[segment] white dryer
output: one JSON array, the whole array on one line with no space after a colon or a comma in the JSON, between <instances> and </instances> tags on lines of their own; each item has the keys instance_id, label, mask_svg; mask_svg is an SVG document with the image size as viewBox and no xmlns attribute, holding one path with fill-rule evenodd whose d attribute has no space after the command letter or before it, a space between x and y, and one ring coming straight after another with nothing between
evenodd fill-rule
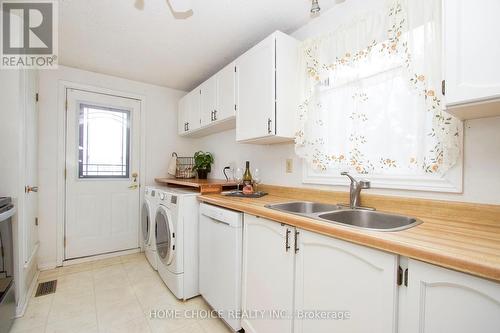
<instances>
[{"instance_id":1,"label":"white dryer","mask_svg":"<svg viewBox=\"0 0 500 333\"><path fill-rule=\"evenodd\" d=\"M155 218L155 233L158 268L158 273L166 285L177 298L185 300L199 295L198 276L198 210L199 204L197 200L198 191L173 188L163 188L158 190L158 206Z\"/></svg>"},{"instance_id":2,"label":"white dryer","mask_svg":"<svg viewBox=\"0 0 500 333\"><path fill-rule=\"evenodd\" d=\"M157 195L158 191L155 187L147 186L144 193L144 199L141 211L141 217L142 245L147 259L153 268L153 269L157 270L157 261L156 246L154 230L155 224L155 216L157 209L158 204L157 201Z\"/></svg>"}]
</instances>

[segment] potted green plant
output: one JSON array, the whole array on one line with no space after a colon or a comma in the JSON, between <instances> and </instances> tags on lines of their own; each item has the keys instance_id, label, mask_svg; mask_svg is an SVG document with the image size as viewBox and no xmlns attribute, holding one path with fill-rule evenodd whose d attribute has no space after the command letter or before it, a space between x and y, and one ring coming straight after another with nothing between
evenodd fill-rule
<instances>
[{"instance_id":1,"label":"potted green plant","mask_svg":"<svg viewBox=\"0 0 500 333\"><path fill-rule=\"evenodd\" d=\"M194 155L195 164L194 169L197 173L199 179L207 179L208 173L211 172L211 165L214 161L213 155L210 153L201 151L197 151Z\"/></svg>"}]
</instances>

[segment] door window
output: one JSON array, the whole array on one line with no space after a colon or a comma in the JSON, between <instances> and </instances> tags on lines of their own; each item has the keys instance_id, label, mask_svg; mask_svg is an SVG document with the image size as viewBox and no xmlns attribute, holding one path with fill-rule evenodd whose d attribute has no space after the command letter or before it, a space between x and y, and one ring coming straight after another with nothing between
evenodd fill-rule
<instances>
[{"instance_id":1,"label":"door window","mask_svg":"<svg viewBox=\"0 0 500 333\"><path fill-rule=\"evenodd\" d=\"M130 111L91 105L80 104L79 121L78 174L80 179L89 178L129 178L130 126Z\"/></svg>"}]
</instances>

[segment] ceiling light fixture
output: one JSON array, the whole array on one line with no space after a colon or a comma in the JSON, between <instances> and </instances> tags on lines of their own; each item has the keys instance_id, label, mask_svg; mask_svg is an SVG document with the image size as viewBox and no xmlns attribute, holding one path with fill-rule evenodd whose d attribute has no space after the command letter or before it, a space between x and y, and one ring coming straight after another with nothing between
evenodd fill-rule
<instances>
[{"instance_id":1,"label":"ceiling light fixture","mask_svg":"<svg viewBox=\"0 0 500 333\"><path fill-rule=\"evenodd\" d=\"M314 15L319 15L321 9L319 5L319 1L317 0L312 0L312 4L311 9L310 11L311 15L316 16Z\"/></svg>"}]
</instances>

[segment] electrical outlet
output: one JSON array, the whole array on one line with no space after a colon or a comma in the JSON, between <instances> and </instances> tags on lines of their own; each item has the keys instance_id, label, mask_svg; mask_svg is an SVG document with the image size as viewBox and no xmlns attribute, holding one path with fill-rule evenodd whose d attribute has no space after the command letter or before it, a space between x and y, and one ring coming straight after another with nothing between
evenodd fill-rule
<instances>
[{"instance_id":1,"label":"electrical outlet","mask_svg":"<svg viewBox=\"0 0 500 333\"><path fill-rule=\"evenodd\" d=\"M286 173L292 173L293 171L293 159L286 159Z\"/></svg>"}]
</instances>

